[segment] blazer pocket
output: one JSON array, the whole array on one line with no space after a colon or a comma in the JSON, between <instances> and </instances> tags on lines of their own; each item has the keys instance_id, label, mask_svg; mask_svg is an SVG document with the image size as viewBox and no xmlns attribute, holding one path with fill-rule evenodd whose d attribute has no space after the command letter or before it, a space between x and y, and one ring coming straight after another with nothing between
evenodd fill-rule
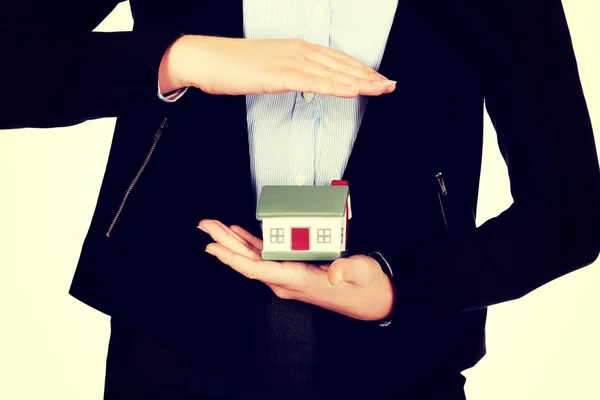
<instances>
[{"instance_id":1,"label":"blazer pocket","mask_svg":"<svg viewBox=\"0 0 600 400\"><path fill-rule=\"evenodd\" d=\"M131 194L151 159L157 144L162 134L167 126L167 119L165 118L157 129L154 136L151 144L142 163L139 167L136 174L132 179L127 189L123 194L118 208L116 210L110 224L107 228L105 235L108 239L110 237L113 230L122 213L127 202Z\"/></svg>"},{"instance_id":2,"label":"blazer pocket","mask_svg":"<svg viewBox=\"0 0 600 400\"><path fill-rule=\"evenodd\" d=\"M447 207L446 203L447 203L448 190L444 179L443 172L439 172L434 175L435 180L434 182L437 201L439 208L439 214L444 227L445 231L449 231L450 229L448 221Z\"/></svg>"},{"instance_id":3,"label":"blazer pocket","mask_svg":"<svg viewBox=\"0 0 600 400\"><path fill-rule=\"evenodd\" d=\"M472 206L468 200L456 189L456 185L452 186L452 183L447 180L442 170L434 175L433 179L434 193L434 197L436 212L436 217L439 226L441 226L446 233L457 234L465 232L475 228L475 214Z\"/></svg>"}]
</instances>

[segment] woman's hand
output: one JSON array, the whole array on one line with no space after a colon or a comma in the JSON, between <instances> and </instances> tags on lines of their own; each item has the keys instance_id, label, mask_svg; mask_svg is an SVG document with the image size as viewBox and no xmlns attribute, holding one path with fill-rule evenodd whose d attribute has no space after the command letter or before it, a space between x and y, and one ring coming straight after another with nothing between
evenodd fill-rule
<instances>
[{"instance_id":1,"label":"woman's hand","mask_svg":"<svg viewBox=\"0 0 600 400\"><path fill-rule=\"evenodd\" d=\"M387 80L371 68L363 64L345 53L297 39L238 39L192 35L185 35L176 40L164 55L159 72L159 83L163 94L190 85L210 94L244 95L267 93L276 94L290 91L305 92L348 98L364 95L375 96L392 92L395 88L395 82Z\"/></svg>"}]
</instances>

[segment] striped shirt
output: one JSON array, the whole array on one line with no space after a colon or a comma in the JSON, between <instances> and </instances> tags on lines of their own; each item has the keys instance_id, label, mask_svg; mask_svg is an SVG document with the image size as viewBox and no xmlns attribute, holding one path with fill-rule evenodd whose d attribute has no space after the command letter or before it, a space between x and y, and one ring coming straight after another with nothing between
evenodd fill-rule
<instances>
[{"instance_id":1,"label":"striped shirt","mask_svg":"<svg viewBox=\"0 0 600 400\"><path fill-rule=\"evenodd\" d=\"M309 93L288 92L283 94L263 94L247 96L247 115L252 176L253 184L258 195L263 185L329 185L333 179L340 179L345 168L367 105L367 97L360 96L354 99L346 99ZM399 0L244 0L244 34L246 38L275 39L299 38L309 42L343 51L375 70L379 68Z\"/></svg>"},{"instance_id":2,"label":"striped shirt","mask_svg":"<svg viewBox=\"0 0 600 400\"><path fill-rule=\"evenodd\" d=\"M262 187L266 185L329 185L333 179L341 179L357 135L369 99L363 96L348 99L304 93L289 92L282 94L263 94L246 96L250 156L252 181L258 198ZM244 21L244 37L254 39L297 39L343 51L369 67L379 70L399 0L244 0L243 7ZM368 254L374 258L393 276L392 268L378 251ZM176 101L186 90L181 90L165 99L158 88L158 96L165 101ZM390 324L390 320L379 324L384 327Z\"/></svg>"}]
</instances>

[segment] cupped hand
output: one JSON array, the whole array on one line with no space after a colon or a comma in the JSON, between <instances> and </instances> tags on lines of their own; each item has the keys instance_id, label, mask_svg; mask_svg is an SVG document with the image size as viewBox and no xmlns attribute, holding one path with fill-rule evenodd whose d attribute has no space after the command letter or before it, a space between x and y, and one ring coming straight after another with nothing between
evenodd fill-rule
<instances>
[{"instance_id":1,"label":"cupped hand","mask_svg":"<svg viewBox=\"0 0 600 400\"><path fill-rule=\"evenodd\" d=\"M160 86L163 93L183 87L194 86L209 94L245 95L266 93L275 94L291 91L304 92L348 98L364 95L377 96L395 90L395 82L386 79L376 71L343 52L297 39L240 39L193 35L185 35L176 40L166 53L161 64L160 79Z\"/></svg>"},{"instance_id":2,"label":"cupped hand","mask_svg":"<svg viewBox=\"0 0 600 400\"><path fill-rule=\"evenodd\" d=\"M247 278L262 281L280 298L298 300L324 308L360 320L380 320L388 318L392 312L395 294L391 280L382 270L377 261L368 256L360 255L339 259L330 264L312 264L300 262L278 262L262 260L261 254L263 241L236 225L229 227L219 221L207 219L200 222L198 227L210 235L215 242L208 245L206 251Z\"/></svg>"}]
</instances>

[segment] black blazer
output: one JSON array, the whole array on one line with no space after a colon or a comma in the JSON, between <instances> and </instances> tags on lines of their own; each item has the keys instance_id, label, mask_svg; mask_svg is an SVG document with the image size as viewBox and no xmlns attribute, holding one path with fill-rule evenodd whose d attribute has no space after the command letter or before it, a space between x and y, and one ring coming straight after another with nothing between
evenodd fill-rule
<instances>
[{"instance_id":1,"label":"black blazer","mask_svg":"<svg viewBox=\"0 0 600 400\"><path fill-rule=\"evenodd\" d=\"M242 37L242 1L194 2L190 1L148 2L130 0L135 21L133 33L89 33L118 2L110 0L88 2L53 1L2 11L1 48L11 61L2 63L4 99L11 98L0 116L1 128L67 125L98 117L119 117L97 206L82 252L71 290L76 298L109 315L118 315L168 338L199 359L208 372L234 377L247 376L269 388L308 387L315 371L330 381L355 381L355 385L397 392L412 379L433 370L458 372L474 365L485 353L484 328L487 306L520 297L554 279L595 261L600 249L600 176L594 139L562 6L559 0L401 0L379 72L398 81L395 93L371 99L344 177L350 182L353 206L348 245L351 253L381 252L393 267L397 298L393 323L385 329L297 302L278 299L264 285L244 279L203 252L209 239L195 227L203 217L246 226L258 234L250 176L244 96L211 96L193 88L175 104L161 103L156 94L157 69L164 49L181 33ZM484 103L492 119L509 172L514 203L508 210L475 229L475 219L481 158ZM133 189L128 189L152 146L156 130L166 117L168 124ZM446 190L441 192L436 175L442 172Z\"/></svg>"}]
</instances>

